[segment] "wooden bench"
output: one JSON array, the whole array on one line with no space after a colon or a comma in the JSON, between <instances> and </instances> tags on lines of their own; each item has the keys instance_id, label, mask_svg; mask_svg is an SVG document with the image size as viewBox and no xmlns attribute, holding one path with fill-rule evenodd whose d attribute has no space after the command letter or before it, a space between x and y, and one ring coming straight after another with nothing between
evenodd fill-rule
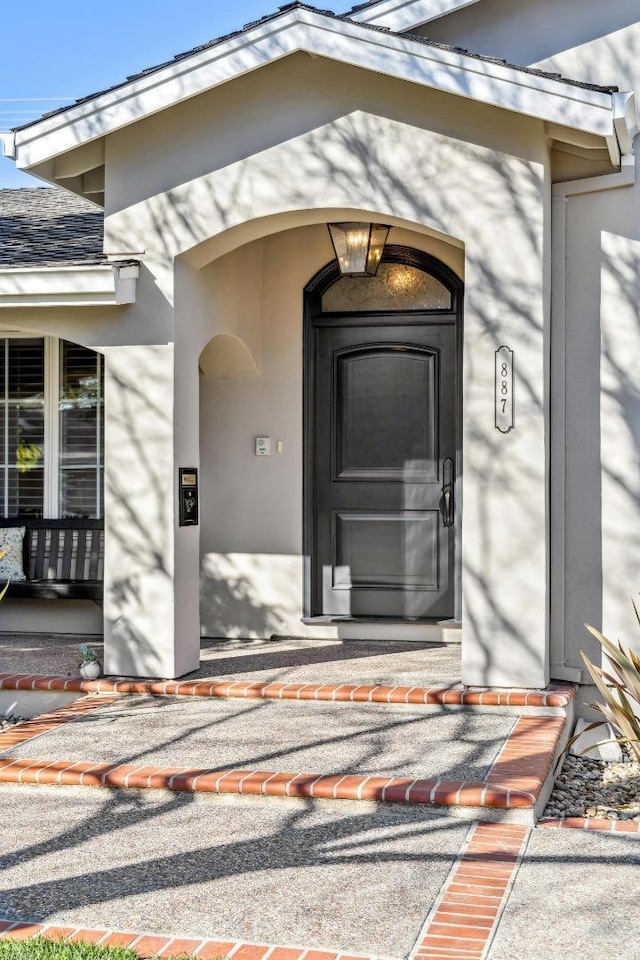
<instances>
[{"instance_id":1,"label":"wooden bench","mask_svg":"<svg viewBox=\"0 0 640 960\"><path fill-rule=\"evenodd\" d=\"M27 580L11 582L6 596L13 598L65 599L88 599L100 603L103 599L104 545L104 521L84 518L48 519L25 517L0 518L0 527L26 527L23 545L23 567Z\"/></svg>"}]
</instances>

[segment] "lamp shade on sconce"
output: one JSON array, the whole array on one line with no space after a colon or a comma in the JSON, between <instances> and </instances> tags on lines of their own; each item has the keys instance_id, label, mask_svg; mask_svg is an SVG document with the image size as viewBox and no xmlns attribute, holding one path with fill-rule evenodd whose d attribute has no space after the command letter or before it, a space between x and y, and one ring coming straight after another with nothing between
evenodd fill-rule
<instances>
[{"instance_id":1,"label":"lamp shade on sconce","mask_svg":"<svg viewBox=\"0 0 640 960\"><path fill-rule=\"evenodd\" d=\"M351 222L327 224L341 274L354 277L361 276L375 276L379 266L390 227L386 225L378 224Z\"/></svg>"}]
</instances>

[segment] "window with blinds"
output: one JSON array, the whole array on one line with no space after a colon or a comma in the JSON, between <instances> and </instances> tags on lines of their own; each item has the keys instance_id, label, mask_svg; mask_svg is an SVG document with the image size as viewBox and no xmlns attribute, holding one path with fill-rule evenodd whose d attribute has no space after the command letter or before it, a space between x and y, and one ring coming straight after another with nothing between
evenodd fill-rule
<instances>
[{"instance_id":1,"label":"window with blinds","mask_svg":"<svg viewBox=\"0 0 640 960\"><path fill-rule=\"evenodd\" d=\"M59 516L64 517L98 517L102 516L104 446L103 357L77 344L62 342L60 353L59 446Z\"/></svg>"},{"instance_id":2,"label":"window with blinds","mask_svg":"<svg viewBox=\"0 0 640 960\"><path fill-rule=\"evenodd\" d=\"M0 340L0 384L2 389L0 404L0 472L2 480L1 494L5 516L29 515L38 517L43 515L45 474L45 350L44 339L7 339Z\"/></svg>"},{"instance_id":3,"label":"window with blinds","mask_svg":"<svg viewBox=\"0 0 640 960\"><path fill-rule=\"evenodd\" d=\"M101 517L103 512L104 417L103 389L104 362L101 356L86 348L52 338L5 337L0 339L0 508L3 516Z\"/></svg>"}]
</instances>

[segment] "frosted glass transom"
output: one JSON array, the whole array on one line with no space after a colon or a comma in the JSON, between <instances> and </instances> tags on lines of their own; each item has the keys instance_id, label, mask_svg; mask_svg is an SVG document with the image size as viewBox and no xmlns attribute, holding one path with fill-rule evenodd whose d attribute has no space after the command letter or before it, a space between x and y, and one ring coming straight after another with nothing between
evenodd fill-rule
<instances>
[{"instance_id":1,"label":"frosted glass transom","mask_svg":"<svg viewBox=\"0 0 640 960\"><path fill-rule=\"evenodd\" d=\"M380 266L375 277L356 277L342 276L322 294L321 305L322 312L341 313L387 311L452 310L452 293L437 278L413 266L391 262L384 262Z\"/></svg>"}]
</instances>

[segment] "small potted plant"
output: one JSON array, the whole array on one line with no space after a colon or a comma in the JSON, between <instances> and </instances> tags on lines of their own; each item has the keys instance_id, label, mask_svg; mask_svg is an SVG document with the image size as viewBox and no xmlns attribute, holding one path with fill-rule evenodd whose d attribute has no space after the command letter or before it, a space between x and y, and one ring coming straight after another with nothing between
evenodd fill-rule
<instances>
[{"instance_id":1,"label":"small potted plant","mask_svg":"<svg viewBox=\"0 0 640 960\"><path fill-rule=\"evenodd\" d=\"M98 659L96 652L85 644L80 644L78 648L78 654L77 654L81 675L84 679L93 680L99 678L101 671L101 665Z\"/></svg>"}]
</instances>

